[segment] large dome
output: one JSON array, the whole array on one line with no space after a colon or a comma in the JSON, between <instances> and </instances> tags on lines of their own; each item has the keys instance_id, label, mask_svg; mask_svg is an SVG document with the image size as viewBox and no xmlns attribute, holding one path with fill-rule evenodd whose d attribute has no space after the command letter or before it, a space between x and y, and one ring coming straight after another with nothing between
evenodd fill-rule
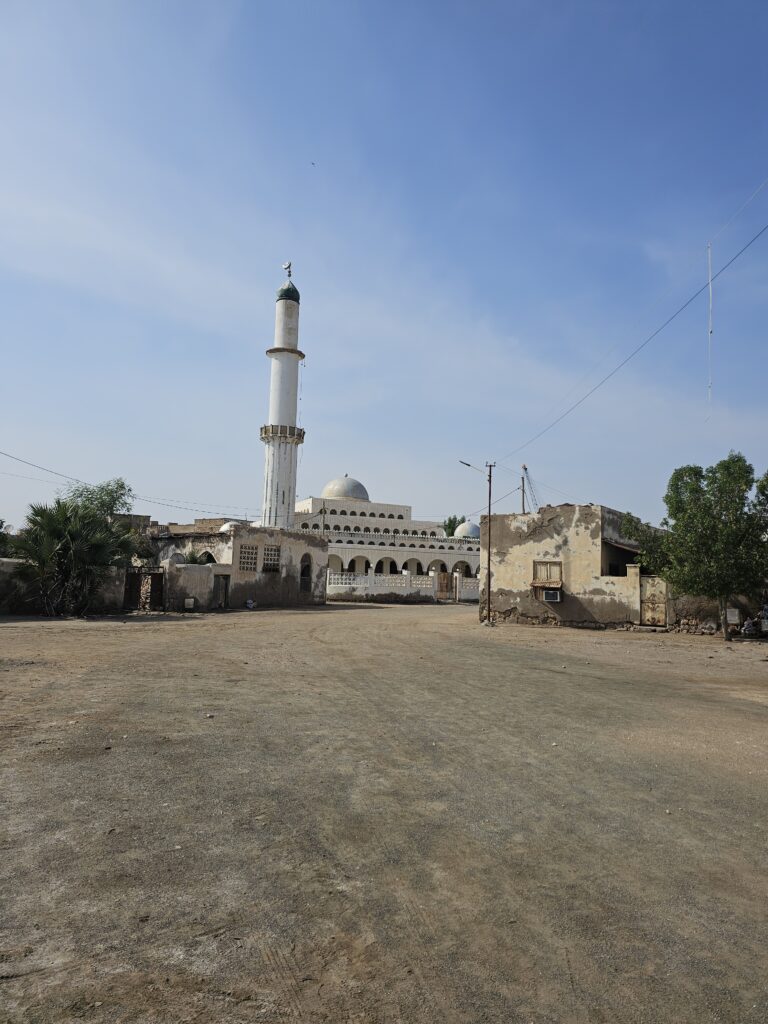
<instances>
[{"instance_id":1,"label":"large dome","mask_svg":"<svg viewBox=\"0 0 768 1024\"><path fill-rule=\"evenodd\" d=\"M321 497L326 498L351 498L366 501L370 500L367 490L361 482L346 475L343 477L335 479L326 484L321 493Z\"/></svg>"},{"instance_id":2,"label":"large dome","mask_svg":"<svg viewBox=\"0 0 768 1024\"><path fill-rule=\"evenodd\" d=\"M458 526L455 531L454 536L458 538L467 538L480 539L480 529L478 525L472 522L466 521Z\"/></svg>"}]
</instances>

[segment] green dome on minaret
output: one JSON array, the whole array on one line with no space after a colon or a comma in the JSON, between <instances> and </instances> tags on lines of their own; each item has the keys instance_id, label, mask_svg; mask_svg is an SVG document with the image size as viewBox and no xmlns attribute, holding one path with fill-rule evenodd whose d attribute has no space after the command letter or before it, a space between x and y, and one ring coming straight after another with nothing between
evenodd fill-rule
<instances>
[{"instance_id":1,"label":"green dome on minaret","mask_svg":"<svg viewBox=\"0 0 768 1024\"><path fill-rule=\"evenodd\" d=\"M300 292L289 278L277 292L277 301L285 299L294 301L298 303L300 302Z\"/></svg>"}]
</instances>

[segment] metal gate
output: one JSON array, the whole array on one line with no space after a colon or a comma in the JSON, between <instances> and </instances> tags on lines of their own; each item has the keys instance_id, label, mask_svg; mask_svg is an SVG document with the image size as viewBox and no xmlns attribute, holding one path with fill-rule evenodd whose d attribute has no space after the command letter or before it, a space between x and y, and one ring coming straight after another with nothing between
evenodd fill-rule
<instances>
[{"instance_id":1,"label":"metal gate","mask_svg":"<svg viewBox=\"0 0 768 1024\"><path fill-rule=\"evenodd\" d=\"M666 608L667 589L665 581L657 576L640 576L640 602L641 624L649 626L666 626L667 622Z\"/></svg>"},{"instance_id":2,"label":"metal gate","mask_svg":"<svg viewBox=\"0 0 768 1024\"><path fill-rule=\"evenodd\" d=\"M454 593L453 574L446 572L437 572L437 583L436 598L440 601L454 601Z\"/></svg>"}]
</instances>

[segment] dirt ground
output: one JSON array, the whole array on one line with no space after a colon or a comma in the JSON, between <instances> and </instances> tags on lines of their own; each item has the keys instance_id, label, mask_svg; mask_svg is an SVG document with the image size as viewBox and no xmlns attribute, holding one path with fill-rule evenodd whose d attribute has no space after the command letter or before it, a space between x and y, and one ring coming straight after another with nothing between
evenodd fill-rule
<instances>
[{"instance_id":1,"label":"dirt ground","mask_svg":"<svg viewBox=\"0 0 768 1024\"><path fill-rule=\"evenodd\" d=\"M768 644L724 644L715 638L477 625L477 608L334 606L319 610L81 621L0 621L2 824L0 879L0 1020L14 1022L354 1022L358 1024L516 1022L765 1023L768 1019L767 782Z\"/></svg>"}]
</instances>

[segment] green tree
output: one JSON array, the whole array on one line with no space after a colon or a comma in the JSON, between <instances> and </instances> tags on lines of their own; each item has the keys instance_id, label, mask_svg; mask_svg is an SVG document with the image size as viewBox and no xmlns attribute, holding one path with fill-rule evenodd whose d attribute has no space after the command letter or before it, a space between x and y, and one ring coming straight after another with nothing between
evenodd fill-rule
<instances>
[{"instance_id":1,"label":"green tree","mask_svg":"<svg viewBox=\"0 0 768 1024\"><path fill-rule=\"evenodd\" d=\"M27 601L41 607L46 615L84 614L113 567L128 564L135 549L135 540L128 528L119 522L112 521L93 507L68 499L56 498L52 504L35 504L30 506L25 525L12 542L14 556L23 560L15 572Z\"/></svg>"},{"instance_id":2,"label":"green tree","mask_svg":"<svg viewBox=\"0 0 768 1024\"><path fill-rule=\"evenodd\" d=\"M768 574L768 472L758 479L751 464L739 453L731 452L727 458L710 467L686 466L676 469L670 478L664 500L668 512L659 531L629 515L624 521L628 535L640 543L641 549L638 559L648 570L661 576L680 594L702 595L717 600L724 639L728 640L727 607L730 600L737 594L756 595L764 588Z\"/></svg>"},{"instance_id":3,"label":"green tree","mask_svg":"<svg viewBox=\"0 0 768 1024\"><path fill-rule=\"evenodd\" d=\"M0 519L0 558L8 558L13 557L12 552L12 538L10 526L2 519Z\"/></svg>"},{"instance_id":4,"label":"green tree","mask_svg":"<svg viewBox=\"0 0 768 1024\"><path fill-rule=\"evenodd\" d=\"M463 514L460 518L455 515L450 515L444 520L442 525L445 530L448 537L454 536L455 532L459 525L463 524L466 520Z\"/></svg>"},{"instance_id":5,"label":"green tree","mask_svg":"<svg viewBox=\"0 0 768 1024\"><path fill-rule=\"evenodd\" d=\"M62 496L82 508L87 508L91 509L103 517L130 514L135 500L135 493L122 476L94 485L82 483L73 483L66 488Z\"/></svg>"}]
</instances>

